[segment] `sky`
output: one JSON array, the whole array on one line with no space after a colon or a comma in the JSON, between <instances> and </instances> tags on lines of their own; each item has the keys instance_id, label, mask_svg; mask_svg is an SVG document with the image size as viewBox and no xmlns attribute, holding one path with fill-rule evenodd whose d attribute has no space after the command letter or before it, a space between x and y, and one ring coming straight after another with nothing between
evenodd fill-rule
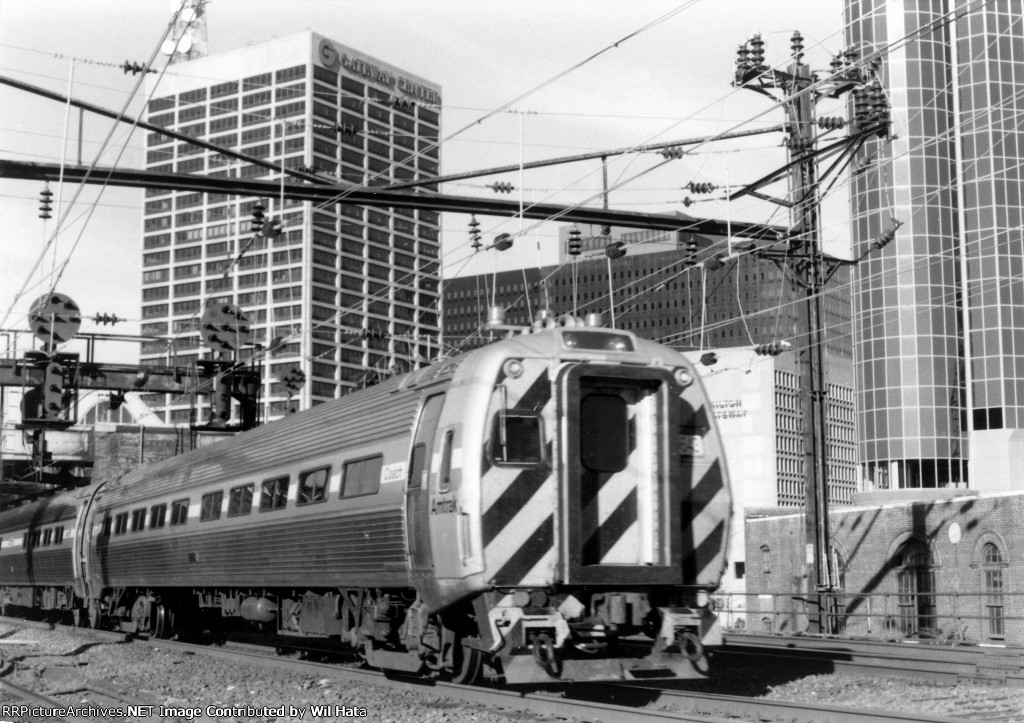
<instances>
[{"instance_id":1,"label":"sky","mask_svg":"<svg viewBox=\"0 0 1024 723\"><path fill-rule=\"evenodd\" d=\"M768 63L786 65L793 30L801 31L812 68L825 70L832 55L842 49L842 0L588 0L517 0L361 0L210 0L206 9L208 51L210 55L310 29L443 86L442 136L455 135L441 147L442 174L775 125L783 121L783 113L762 95L731 87L736 47L757 32L764 36ZM48 222L37 218L40 183L0 178L0 328L27 328L27 311L55 272L61 272L55 289L74 298L86 318L82 331L137 333L140 302L142 191L52 184L55 212ZM156 53L178 3L165 0L0 0L0 74L115 110L142 117L142 95L131 96L137 78L119 67L126 61L144 64ZM614 209L785 224L785 215L761 201L703 202L684 208L685 184L694 181L736 186L756 179L786 161L779 134L764 134L744 140L698 146L694 154L650 170L664 159L653 153L623 155L609 165L610 205ZM0 85L0 159L53 163L62 159L129 168L142 167L144 133L86 113L80 136L78 110L67 116L64 105ZM445 276L554 262L558 224L480 217L485 242L500 233L527 230L512 252L499 259L494 251L470 254L466 215L444 214L441 225ZM442 193L494 197L487 183L510 182L518 189L502 198L600 206L601 170L597 160L443 184ZM823 207L823 238L827 252L848 256L846 196L840 188ZM130 321L102 327L87 318L106 312ZM483 117L523 95L508 111ZM187 64L176 64L167 73L187 73ZM58 209L68 216L57 234ZM157 53L157 68L167 61Z\"/></svg>"}]
</instances>

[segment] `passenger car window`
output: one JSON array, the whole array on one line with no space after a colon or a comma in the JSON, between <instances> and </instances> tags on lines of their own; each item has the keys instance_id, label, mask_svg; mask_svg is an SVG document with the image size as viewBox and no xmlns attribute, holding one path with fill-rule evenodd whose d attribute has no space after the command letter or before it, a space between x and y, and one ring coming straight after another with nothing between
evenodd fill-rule
<instances>
[{"instance_id":1,"label":"passenger car window","mask_svg":"<svg viewBox=\"0 0 1024 723\"><path fill-rule=\"evenodd\" d=\"M438 482L438 491L442 493L450 491L451 485L451 475L452 457L455 429L447 429L444 433L442 444L442 448L441 465Z\"/></svg>"},{"instance_id":2,"label":"passenger car window","mask_svg":"<svg viewBox=\"0 0 1024 723\"><path fill-rule=\"evenodd\" d=\"M183 499L172 502L171 509L171 514L170 525L172 526L185 524L187 522L189 501L188 499Z\"/></svg>"},{"instance_id":3,"label":"passenger car window","mask_svg":"<svg viewBox=\"0 0 1024 723\"><path fill-rule=\"evenodd\" d=\"M165 526L167 506L165 503L152 506L150 510L150 528L153 529L163 528Z\"/></svg>"},{"instance_id":4,"label":"passenger car window","mask_svg":"<svg viewBox=\"0 0 1024 723\"><path fill-rule=\"evenodd\" d=\"M223 492L221 491L205 494L201 499L200 521L207 521L220 518L223 499Z\"/></svg>"},{"instance_id":5,"label":"passenger car window","mask_svg":"<svg viewBox=\"0 0 1024 723\"><path fill-rule=\"evenodd\" d=\"M247 515L251 513L254 488L254 484L251 483L237 487L232 488L229 493L228 517Z\"/></svg>"},{"instance_id":6,"label":"passenger car window","mask_svg":"<svg viewBox=\"0 0 1024 723\"><path fill-rule=\"evenodd\" d=\"M282 477L265 480L262 484L259 510L262 511L281 509L286 507L289 482L289 476Z\"/></svg>"},{"instance_id":7,"label":"passenger car window","mask_svg":"<svg viewBox=\"0 0 1024 723\"><path fill-rule=\"evenodd\" d=\"M491 457L497 465L530 466L538 464L542 461L541 422L539 415L515 412L498 412L494 418L491 439Z\"/></svg>"},{"instance_id":8,"label":"passenger car window","mask_svg":"<svg viewBox=\"0 0 1024 723\"><path fill-rule=\"evenodd\" d=\"M382 455L375 456L346 462L343 468L342 497L350 497L373 494L379 491L382 463Z\"/></svg>"},{"instance_id":9,"label":"passenger car window","mask_svg":"<svg viewBox=\"0 0 1024 723\"><path fill-rule=\"evenodd\" d=\"M630 449L630 432L628 406L623 398L613 394L591 394L581 399L579 419L580 439L580 456L583 464L587 469L597 472L619 472L627 467Z\"/></svg>"},{"instance_id":10,"label":"passenger car window","mask_svg":"<svg viewBox=\"0 0 1024 723\"><path fill-rule=\"evenodd\" d=\"M327 485L329 478L330 467L328 466L303 472L299 476L299 486L297 504L301 505L326 501Z\"/></svg>"}]
</instances>

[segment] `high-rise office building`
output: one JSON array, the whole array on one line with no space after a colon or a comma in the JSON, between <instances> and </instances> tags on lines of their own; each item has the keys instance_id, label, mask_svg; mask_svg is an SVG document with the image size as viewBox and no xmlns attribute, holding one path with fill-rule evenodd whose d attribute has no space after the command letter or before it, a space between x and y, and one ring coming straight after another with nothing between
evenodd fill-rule
<instances>
[{"instance_id":1,"label":"high-rise office building","mask_svg":"<svg viewBox=\"0 0 1024 723\"><path fill-rule=\"evenodd\" d=\"M250 319L257 343L275 348L264 366L263 408L271 416L324 401L396 370L407 370L430 357L438 342L439 216L435 211L364 207L343 203L317 205L270 194L264 200L212 193L173 192L151 188L144 199L142 333L171 336L174 342L147 342L141 352L144 363L186 365L210 356L198 323L207 304L237 304ZM435 177L439 168L440 86L320 35L306 33L178 64L161 78L148 108L148 122L291 169L303 167L345 186ZM147 134L146 170L277 180L282 174L155 133ZM169 422L190 422L190 400L168 398L162 410ZM253 210L259 202L266 208L267 229L279 221L279 233L253 234ZM293 400L281 378L297 367L308 380Z\"/></svg>"},{"instance_id":2,"label":"high-rise office building","mask_svg":"<svg viewBox=\"0 0 1024 723\"><path fill-rule=\"evenodd\" d=\"M1004 489L1012 485L1010 471L1024 463L1024 253L1020 157L1024 147L1024 99L1020 92L1024 73L1024 4L1018 0L845 0L846 40L864 58L877 57L891 106L893 138L868 142L853 176L851 198L855 255L867 250L895 219L903 223L892 246L870 255L856 270L854 299L861 472L869 488L964 486Z\"/></svg>"}]
</instances>

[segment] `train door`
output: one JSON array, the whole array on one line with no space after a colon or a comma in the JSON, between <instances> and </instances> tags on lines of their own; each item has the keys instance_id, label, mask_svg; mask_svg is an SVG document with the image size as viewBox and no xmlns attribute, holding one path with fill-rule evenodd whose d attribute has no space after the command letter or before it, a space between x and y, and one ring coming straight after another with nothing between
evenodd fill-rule
<instances>
[{"instance_id":1,"label":"train door","mask_svg":"<svg viewBox=\"0 0 1024 723\"><path fill-rule=\"evenodd\" d=\"M667 431L678 426L677 396L669 393L672 377L657 370L581 365L570 369L563 377L563 401L565 408L567 509L574 511L566 519L568 578L574 582L671 583L680 582L678 536L672 533L679 523L679 486L671 482L679 477L678 459L667 448L669 437Z\"/></svg>"},{"instance_id":2,"label":"train door","mask_svg":"<svg viewBox=\"0 0 1024 723\"><path fill-rule=\"evenodd\" d=\"M411 571L428 572L432 570L429 523L430 501L430 476L438 422L444 399L444 393L426 397L420 416L413 442L407 488L407 531L409 546Z\"/></svg>"}]
</instances>

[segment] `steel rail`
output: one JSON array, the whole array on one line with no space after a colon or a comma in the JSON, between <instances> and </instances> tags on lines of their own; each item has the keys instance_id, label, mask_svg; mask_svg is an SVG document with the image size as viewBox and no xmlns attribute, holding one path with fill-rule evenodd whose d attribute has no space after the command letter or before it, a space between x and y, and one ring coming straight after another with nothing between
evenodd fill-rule
<instances>
[{"instance_id":1,"label":"steel rail","mask_svg":"<svg viewBox=\"0 0 1024 723\"><path fill-rule=\"evenodd\" d=\"M969 681L983 681L987 683L1024 683L1024 650L991 646L955 646L909 642L889 642L874 640L849 640L829 638L769 636L743 633L727 635L725 646L717 652L725 661L730 657L785 659L795 664L813 665L827 662L838 672L872 671L901 677L922 678L946 682Z\"/></svg>"},{"instance_id":2,"label":"steel rail","mask_svg":"<svg viewBox=\"0 0 1024 723\"><path fill-rule=\"evenodd\" d=\"M962 718L928 716L918 712L907 714L889 710L871 709L856 709L819 703L809 704L768 699L682 691L659 687L658 682L615 683L607 687L658 694L656 700L659 706L678 706L688 711L733 720L739 717L757 721L776 720L797 723L819 723L824 720L833 723L880 723L887 720L896 723L962 723Z\"/></svg>"},{"instance_id":3,"label":"steel rail","mask_svg":"<svg viewBox=\"0 0 1024 723\"><path fill-rule=\"evenodd\" d=\"M499 709L512 709L538 715L580 720L607 721L611 723L635 723L641 717L646 721L682 721L708 723L734 722L739 718L755 721L784 720L796 723L818 723L824 719L832 723L880 723L887 720L902 723L961 723L964 719L876 710L858 710L836 706L683 691L664 686L681 681L640 681L562 686L547 694L462 685L429 679L390 677L379 671L269 656L243 649L232 649L230 643L217 647L168 640L149 639L142 641L149 647L204 655L224 660L248 662L284 670L407 690L429 690L441 696ZM103 639L124 639L123 634L82 628L66 628L74 632ZM632 704L611 703L607 700L632 699ZM680 710L665 710L663 706L674 706ZM11 619L11 624L24 624L21 620ZM643 706L657 704L658 710Z\"/></svg>"}]
</instances>

